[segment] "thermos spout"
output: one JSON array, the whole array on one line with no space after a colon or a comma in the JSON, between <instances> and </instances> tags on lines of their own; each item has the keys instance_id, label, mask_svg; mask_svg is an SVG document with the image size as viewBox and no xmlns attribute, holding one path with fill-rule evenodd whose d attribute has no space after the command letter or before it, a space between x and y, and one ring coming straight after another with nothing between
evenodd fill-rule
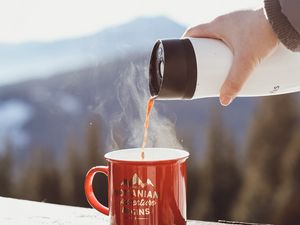
<instances>
[{"instance_id":1,"label":"thermos spout","mask_svg":"<svg viewBox=\"0 0 300 225\"><path fill-rule=\"evenodd\" d=\"M164 40L158 40L154 46L152 52L150 61L149 74L149 89L152 96L157 96L157 99L191 99L193 96L195 91L197 79L197 68L196 59L193 47L189 39L168 39Z\"/></svg>"}]
</instances>

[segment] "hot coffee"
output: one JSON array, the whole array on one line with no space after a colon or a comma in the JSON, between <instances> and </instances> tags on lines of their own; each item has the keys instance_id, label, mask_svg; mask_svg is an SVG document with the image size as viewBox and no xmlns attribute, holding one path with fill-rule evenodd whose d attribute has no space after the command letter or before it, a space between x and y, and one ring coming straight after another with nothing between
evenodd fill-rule
<instances>
[{"instance_id":1,"label":"hot coffee","mask_svg":"<svg viewBox=\"0 0 300 225\"><path fill-rule=\"evenodd\" d=\"M154 105L154 102L157 96L152 96L154 97L150 97L148 101L146 109L146 113L144 125L144 133L142 146L141 151L141 159L144 159L145 155L144 149L146 146L148 138L148 133L149 121L150 113Z\"/></svg>"}]
</instances>

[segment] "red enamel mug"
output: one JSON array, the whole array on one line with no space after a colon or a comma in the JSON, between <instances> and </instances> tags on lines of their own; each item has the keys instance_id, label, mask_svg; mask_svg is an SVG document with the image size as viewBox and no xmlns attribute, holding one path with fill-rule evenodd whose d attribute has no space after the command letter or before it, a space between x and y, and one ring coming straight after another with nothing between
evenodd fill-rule
<instances>
[{"instance_id":1,"label":"red enamel mug","mask_svg":"<svg viewBox=\"0 0 300 225\"><path fill-rule=\"evenodd\" d=\"M186 163L189 153L183 150L163 148L145 148L145 160L140 159L140 148L113 151L108 153L104 156L108 162L108 166L97 166L90 169L86 175L85 184L85 192L87 199L91 206L100 212L110 217L110 225L186 225ZM93 178L96 173L104 173L108 178L108 208L99 203L96 199L92 185Z\"/></svg>"}]
</instances>

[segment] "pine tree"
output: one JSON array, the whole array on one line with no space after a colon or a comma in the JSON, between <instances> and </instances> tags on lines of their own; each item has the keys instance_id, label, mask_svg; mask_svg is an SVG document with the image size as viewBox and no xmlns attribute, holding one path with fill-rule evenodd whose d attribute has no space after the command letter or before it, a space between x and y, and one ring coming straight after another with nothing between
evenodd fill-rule
<instances>
[{"instance_id":1,"label":"pine tree","mask_svg":"<svg viewBox=\"0 0 300 225\"><path fill-rule=\"evenodd\" d=\"M61 203L60 182L60 176L58 167L54 158L50 150L43 149L39 148L40 149L33 150L30 155L24 168L22 177L18 185L19 187L18 193L20 193L20 197L25 198L30 200L50 202L51 203Z\"/></svg>"},{"instance_id":2,"label":"pine tree","mask_svg":"<svg viewBox=\"0 0 300 225\"><path fill-rule=\"evenodd\" d=\"M188 218L191 219L199 219L199 210L200 212L199 205L199 195L204 192L203 191L203 184L206 182L204 181L203 176L201 168L197 159L191 157L188 159L187 168L187 208ZM184 148L187 149L189 148Z\"/></svg>"},{"instance_id":3,"label":"pine tree","mask_svg":"<svg viewBox=\"0 0 300 225\"><path fill-rule=\"evenodd\" d=\"M299 120L299 114L296 101L291 95L281 95L283 96L270 97L266 98L262 101L254 118L252 126L249 135L246 153L245 172L245 181L238 201L236 205L234 214L236 219L253 222L271 222L273 216L276 211L274 200L276 190L280 184L280 163L290 141Z\"/></svg>"},{"instance_id":4,"label":"pine tree","mask_svg":"<svg viewBox=\"0 0 300 225\"><path fill-rule=\"evenodd\" d=\"M62 192L63 203L65 204L77 206L82 206L86 205L86 202L84 193L83 186L80 182L84 178L85 172L83 168L83 164L84 162L82 158L79 154L78 145L76 142L76 139L71 139L69 140L65 156L63 171L61 174L62 178L61 192Z\"/></svg>"},{"instance_id":5,"label":"pine tree","mask_svg":"<svg viewBox=\"0 0 300 225\"><path fill-rule=\"evenodd\" d=\"M105 162L102 154L101 156L102 151L101 146L100 122L98 120L94 119L89 123L87 129L86 142L87 146L86 153L86 166L89 168L93 166L102 165L100 164Z\"/></svg>"},{"instance_id":6,"label":"pine tree","mask_svg":"<svg viewBox=\"0 0 300 225\"><path fill-rule=\"evenodd\" d=\"M86 160L84 169L85 173L92 167L100 165L106 166L107 164L104 158L104 149L103 144L101 139L102 137L100 131L101 131L100 120L98 119L94 119L88 124L86 140L87 144L87 148L85 152L84 157ZM108 181L107 182L107 177L101 174L102 175L98 174L100 175L95 176L93 184L94 192L99 201L105 205L109 204L108 203L107 185ZM85 177L84 178L83 176L81 181L83 185L84 179ZM87 202L85 201L85 205L87 205Z\"/></svg>"},{"instance_id":7,"label":"pine tree","mask_svg":"<svg viewBox=\"0 0 300 225\"><path fill-rule=\"evenodd\" d=\"M9 197L13 194L13 178L12 180L13 174L13 168L14 164L13 157L13 150L9 141L7 141L6 147L4 152L0 156L0 196Z\"/></svg>"},{"instance_id":8,"label":"pine tree","mask_svg":"<svg viewBox=\"0 0 300 225\"><path fill-rule=\"evenodd\" d=\"M293 138L288 146L284 155L282 158L281 165L280 169L281 169L280 175L281 183L275 195L275 204L277 213L274 214L274 218L273 223L279 225L293 224L297 224L300 220L300 215L299 211L300 207L300 154L300 123L297 129L293 135Z\"/></svg>"},{"instance_id":9,"label":"pine tree","mask_svg":"<svg viewBox=\"0 0 300 225\"><path fill-rule=\"evenodd\" d=\"M202 179L201 185L202 185L200 194L198 199L198 203L194 210L195 216L198 212L198 219L211 220L226 219L230 219L230 209L235 200L240 187L241 178L239 166L237 162L234 142L229 136L222 124L220 116L214 111L211 121L208 133L208 142L207 149L203 166L201 179Z\"/></svg>"},{"instance_id":10,"label":"pine tree","mask_svg":"<svg viewBox=\"0 0 300 225\"><path fill-rule=\"evenodd\" d=\"M85 144L86 148L80 149L78 144L75 138L71 139L67 144L67 148L65 156L64 165L62 176L62 182L61 189L64 203L66 204L80 206L89 206L88 202L87 202L84 190L84 182L87 171L91 168L95 166L102 165L106 165L103 155L104 155L102 141L101 142L100 124L99 120L94 119L90 121L87 125L86 130L86 139ZM102 175L95 176L93 185L94 191L98 199L102 202L107 203L107 177Z\"/></svg>"}]
</instances>

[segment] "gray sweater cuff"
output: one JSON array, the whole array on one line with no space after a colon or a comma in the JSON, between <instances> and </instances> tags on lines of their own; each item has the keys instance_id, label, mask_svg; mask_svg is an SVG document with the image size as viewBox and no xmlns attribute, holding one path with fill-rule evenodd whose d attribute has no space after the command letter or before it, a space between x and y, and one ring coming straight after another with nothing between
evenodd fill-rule
<instances>
[{"instance_id":1,"label":"gray sweater cuff","mask_svg":"<svg viewBox=\"0 0 300 225\"><path fill-rule=\"evenodd\" d=\"M277 35L280 41L289 49L293 51L300 51L300 35L291 24L287 18L282 12L281 10L281 6L278 0L264 0L265 8L266 13L269 21L274 31Z\"/></svg>"}]
</instances>

